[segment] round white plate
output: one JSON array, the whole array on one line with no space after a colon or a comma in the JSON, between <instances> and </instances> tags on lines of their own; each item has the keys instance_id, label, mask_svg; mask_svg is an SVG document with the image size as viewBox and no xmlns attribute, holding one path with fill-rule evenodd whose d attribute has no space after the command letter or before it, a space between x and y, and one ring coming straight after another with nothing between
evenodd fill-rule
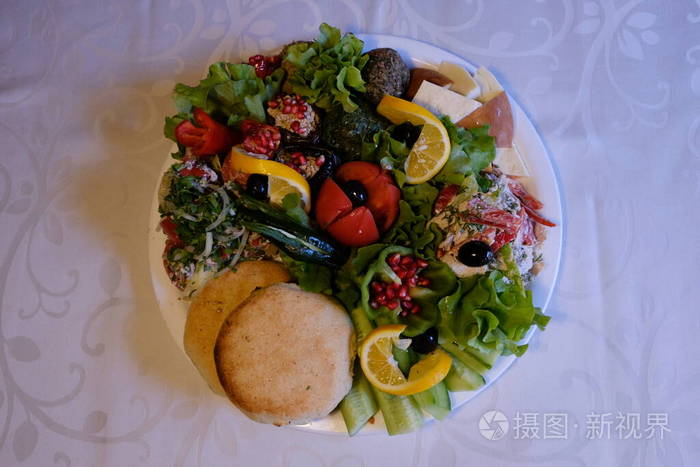
<instances>
[{"instance_id":1,"label":"round white plate","mask_svg":"<svg viewBox=\"0 0 700 467\"><path fill-rule=\"evenodd\" d=\"M545 311L555 285L559 266L562 242L562 215L559 188L552 165L544 145L533 125L518 104L511 98L515 129L514 141L524 158L531 175L525 184L529 191L544 203L543 215L558 225L549 229L543 247L544 267L532 285L534 304ZM154 191L149 226L149 259L153 286L160 309L169 331L184 354L183 339L188 303L182 299L180 293L170 282L164 270L162 259L165 236L156 230L160 219L158 211L158 190L160 180ZM365 50L381 47L389 47L397 50L407 63L417 66L435 65L445 60L460 64L473 73L477 67L458 56L432 45L411 39L385 35L362 34L357 36L365 41ZM510 367L517 357L499 357L491 370L485 374L486 384L476 391L452 393L453 409L466 403L487 388ZM327 417L298 427L314 431L346 433L346 429L340 413L336 411ZM381 415L379 413L374 424L368 424L360 433L382 432L386 433ZM169 156L163 166L163 173L174 162ZM528 342L534 331L533 327L524 340Z\"/></svg>"}]
</instances>

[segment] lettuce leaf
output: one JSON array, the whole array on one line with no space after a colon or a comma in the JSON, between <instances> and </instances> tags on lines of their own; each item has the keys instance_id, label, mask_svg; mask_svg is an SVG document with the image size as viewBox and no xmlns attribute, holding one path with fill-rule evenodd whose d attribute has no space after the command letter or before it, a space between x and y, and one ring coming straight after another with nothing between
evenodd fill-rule
<instances>
[{"instance_id":1,"label":"lettuce leaf","mask_svg":"<svg viewBox=\"0 0 700 467\"><path fill-rule=\"evenodd\" d=\"M328 295L332 295L333 291L331 282L332 278L331 270L327 267L318 264L295 260L280 250L282 260L297 281L301 289L307 291L317 293L323 293Z\"/></svg>"},{"instance_id":2,"label":"lettuce leaf","mask_svg":"<svg viewBox=\"0 0 700 467\"><path fill-rule=\"evenodd\" d=\"M405 185L402 190L402 198L399 202L399 215L393 226L382 238L382 242L413 248L415 252L429 259L434 259L437 246L442 241L443 235L437 225L428 223L432 216L432 206L438 194L438 189L429 184Z\"/></svg>"},{"instance_id":3,"label":"lettuce leaf","mask_svg":"<svg viewBox=\"0 0 700 467\"><path fill-rule=\"evenodd\" d=\"M403 170L404 163L411 149L402 142L391 137L390 131L384 130L380 130L372 135L370 139L364 141L361 150L361 160L378 163L385 169L390 170L399 171Z\"/></svg>"},{"instance_id":4,"label":"lettuce leaf","mask_svg":"<svg viewBox=\"0 0 700 467\"><path fill-rule=\"evenodd\" d=\"M294 93L304 96L310 103L327 110L338 103L347 112L352 112L358 107L351 97L351 92L365 92L364 81L360 73L369 58L361 54L365 43L349 32L343 36L338 29L324 23L319 27L320 35L312 44L300 43L290 45L283 60L292 65L286 68L293 70L288 78L288 82Z\"/></svg>"},{"instance_id":5,"label":"lettuce leaf","mask_svg":"<svg viewBox=\"0 0 700 467\"><path fill-rule=\"evenodd\" d=\"M484 351L497 351L505 355L512 354L521 356L528 347L519 343L533 324L543 330L549 320L539 309L533 305L531 291L523 289L522 282L513 281L504 271L497 270L484 275L461 279L457 288L452 294L441 299L438 305L440 312L439 330L441 338L465 348L469 347Z\"/></svg>"},{"instance_id":6,"label":"lettuce leaf","mask_svg":"<svg viewBox=\"0 0 700 467\"><path fill-rule=\"evenodd\" d=\"M431 182L461 185L466 175L471 174L478 175L480 171L486 168L495 159L495 139L488 134L488 126L479 127L471 130L455 126L446 115L441 120L448 132L451 144L451 153L447 163Z\"/></svg>"},{"instance_id":7,"label":"lettuce leaf","mask_svg":"<svg viewBox=\"0 0 700 467\"><path fill-rule=\"evenodd\" d=\"M273 74L262 79L257 77L253 66L246 64L235 64L223 62L217 62L210 66L206 77L197 86L190 86L180 83L176 85L173 95L173 99L179 113L175 116L166 118L164 132L166 137L174 140L174 127L184 119L191 118L193 107L199 107L218 120L225 121L230 126L235 126L243 119L250 118L260 121L265 121L264 103L278 93L284 73L281 69L276 70Z\"/></svg>"}]
</instances>

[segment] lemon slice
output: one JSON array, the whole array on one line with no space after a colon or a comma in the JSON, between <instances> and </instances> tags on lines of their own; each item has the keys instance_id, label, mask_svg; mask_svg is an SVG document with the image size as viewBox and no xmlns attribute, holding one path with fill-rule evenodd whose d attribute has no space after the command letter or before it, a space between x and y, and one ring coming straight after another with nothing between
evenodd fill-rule
<instances>
[{"instance_id":1,"label":"lemon slice","mask_svg":"<svg viewBox=\"0 0 700 467\"><path fill-rule=\"evenodd\" d=\"M234 147L231 151L228 162L231 169L250 174L263 174L268 176L268 195L272 203L277 204L281 204L284 196L290 193L299 193L305 209L308 212L310 208L310 188L308 183L304 177L296 171L288 166L278 162L251 156L244 153L240 148Z\"/></svg>"},{"instance_id":2,"label":"lemon slice","mask_svg":"<svg viewBox=\"0 0 700 467\"><path fill-rule=\"evenodd\" d=\"M437 384L446 377L450 369L452 361L448 354L440 350L436 350L411 368L408 380L403 374L393 356L392 349L394 345L401 342L400 334L407 327L404 325L386 325L375 328L361 344L358 352L362 369L365 375L371 384L383 392L396 395L412 395L426 390Z\"/></svg>"},{"instance_id":3,"label":"lemon slice","mask_svg":"<svg viewBox=\"0 0 700 467\"><path fill-rule=\"evenodd\" d=\"M449 159L451 149L449 136L444 126L437 117L426 109L414 103L386 94L377 107L377 112L396 124L408 122L414 125L424 125L421 132L406 160L404 167L407 182L411 184L418 184L428 181L438 173Z\"/></svg>"}]
</instances>

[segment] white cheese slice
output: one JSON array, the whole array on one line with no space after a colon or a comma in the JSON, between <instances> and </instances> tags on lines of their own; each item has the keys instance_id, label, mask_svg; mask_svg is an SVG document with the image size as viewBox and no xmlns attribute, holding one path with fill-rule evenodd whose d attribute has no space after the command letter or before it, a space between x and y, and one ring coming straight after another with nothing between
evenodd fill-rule
<instances>
[{"instance_id":1,"label":"white cheese slice","mask_svg":"<svg viewBox=\"0 0 700 467\"><path fill-rule=\"evenodd\" d=\"M480 87L477 82L468 71L461 66L447 61L443 61L438 68L438 71L453 81L451 85L450 89L469 98L475 98L481 94Z\"/></svg>"},{"instance_id":2,"label":"white cheese slice","mask_svg":"<svg viewBox=\"0 0 700 467\"><path fill-rule=\"evenodd\" d=\"M475 80L479 83L481 91L480 95L476 97L477 100L483 103L488 101L494 97L503 90L503 88L492 73L481 65L477 70L474 76Z\"/></svg>"},{"instance_id":3,"label":"white cheese slice","mask_svg":"<svg viewBox=\"0 0 700 467\"><path fill-rule=\"evenodd\" d=\"M413 102L424 107L436 115L446 115L455 123L481 106L479 102L447 89L434 84L424 80L413 99Z\"/></svg>"},{"instance_id":4,"label":"white cheese slice","mask_svg":"<svg viewBox=\"0 0 700 467\"><path fill-rule=\"evenodd\" d=\"M530 175L529 171L515 143L509 148L496 148L496 154L493 163L497 165L504 174L522 177L529 177Z\"/></svg>"}]
</instances>

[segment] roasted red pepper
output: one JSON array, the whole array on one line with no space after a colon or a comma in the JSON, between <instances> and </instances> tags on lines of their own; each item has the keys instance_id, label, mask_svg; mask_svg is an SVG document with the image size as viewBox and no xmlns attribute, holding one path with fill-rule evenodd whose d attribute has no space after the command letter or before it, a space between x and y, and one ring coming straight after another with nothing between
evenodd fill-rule
<instances>
[{"instance_id":1,"label":"roasted red pepper","mask_svg":"<svg viewBox=\"0 0 700 467\"><path fill-rule=\"evenodd\" d=\"M198 108L194 108L193 113L195 124L188 120L182 122L175 129L175 136L178 143L191 148L195 156L202 156L211 155L230 150L235 141L233 130L219 123L213 119L205 112Z\"/></svg>"},{"instance_id":2,"label":"roasted red pepper","mask_svg":"<svg viewBox=\"0 0 700 467\"><path fill-rule=\"evenodd\" d=\"M327 179L322 186L316 200L315 215L319 224L341 243L348 246L357 247L373 243L379 240L380 233L389 229L398 216L400 193L390 174L379 166L368 162L357 161L344 164L337 170L335 180ZM360 183L366 192L366 200L359 206L353 202L341 186L351 181Z\"/></svg>"}]
</instances>

